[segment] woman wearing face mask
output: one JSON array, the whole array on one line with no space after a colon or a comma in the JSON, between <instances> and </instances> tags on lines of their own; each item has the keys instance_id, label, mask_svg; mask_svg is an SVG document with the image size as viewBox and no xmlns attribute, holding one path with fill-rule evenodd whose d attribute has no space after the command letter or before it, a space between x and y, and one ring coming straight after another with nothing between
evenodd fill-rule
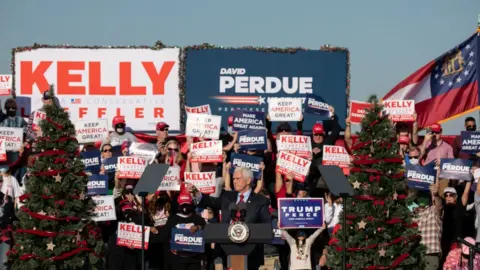
<instances>
[{"instance_id":1,"label":"woman wearing face mask","mask_svg":"<svg viewBox=\"0 0 480 270\"><path fill-rule=\"evenodd\" d=\"M166 239L163 240L168 243L171 237L171 232L172 228L183 228L188 229L192 232L203 229L206 223L202 217L196 214L195 209L191 195L185 191L184 186L178 198L178 214L169 216L165 228L168 233ZM187 269L190 270L201 270L201 262L203 258L203 254L173 250L171 250L170 262L172 269L179 270Z\"/></svg>"},{"instance_id":2,"label":"woman wearing face mask","mask_svg":"<svg viewBox=\"0 0 480 270\"><path fill-rule=\"evenodd\" d=\"M104 144L109 144L113 147L118 147L122 145L124 141L133 142L137 142L137 140L135 136L131 133L130 132L126 132L126 122L124 117L122 116L115 116L112 121L112 126L114 130L114 131L110 133L107 139L102 143L102 148Z\"/></svg>"},{"instance_id":3,"label":"woman wearing face mask","mask_svg":"<svg viewBox=\"0 0 480 270\"><path fill-rule=\"evenodd\" d=\"M282 234L290 247L290 270L303 270L312 269L311 261L310 257L311 249L312 244L325 228L325 223L323 226L315 231L312 235L307 238L305 231L299 230L296 232L296 236L294 239L286 230L282 230Z\"/></svg>"}]
</instances>

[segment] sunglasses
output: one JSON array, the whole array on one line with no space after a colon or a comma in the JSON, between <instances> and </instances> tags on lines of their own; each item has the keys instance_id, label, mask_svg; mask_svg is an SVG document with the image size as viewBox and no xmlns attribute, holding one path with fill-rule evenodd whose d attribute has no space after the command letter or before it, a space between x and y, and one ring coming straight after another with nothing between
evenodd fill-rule
<instances>
[{"instance_id":1,"label":"sunglasses","mask_svg":"<svg viewBox=\"0 0 480 270\"><path fill-rule=\"evenodd\" d=\"M178 152L179 151L178 148L168 148L169 151L173 151Z\"/></svg>"},{"instance_id":2,"label":"sunglasses","mask_svg":"<svg viewBox=\"0 0 480 270\"><path fill-rule=\"evenodd\" d=\"M447 193L446 192L445 197L455 197L456 195L451 193Z\"/></svg>"},{"instance_id":3,"label":"sunglasses","mask_svg":"<svg viewBox=\"0 0 480 270\"><path fill-rule=\"evenodd\" d=\"M439 132L430 132L434 135L437 135L441 133Z\"/></svg>"},{"instance_id":4,"label":"sunglasses","mask_svg":"<svg viewBox=\"0 0 480 270\"><path fill-rule=\"evenodd\" d=\"M162 128L157 130L161 131L167 131L170 129L166 128Z\"/></svg>"},{"instance_id":5,"label":"sunglasses","mask_svg":"<svg viewBox=\"0 0 480 270\"><path fill-rule=\"evenodd\" d=\"M313 134L313 136L318 137L323 136L323 134Z\"/></svg>"},{"instance_id":6,"label":"sunglasses","mask_svg":"<svg viewBox=\"0 0 480 270\"><path fill-rule=\"evenodd\" d=\"M409 158L418 159L420 157L418 156L409 156Z\"/></svg>"},{"instance_id":7,"label":"sunglasses","mask_svg":"<svg viewBox=\"0 0 480 270\"><path fill-rule=\"evenodd\" d=\"M103 149L102 153L103 152L105 153L108 152L112 152L112 149Z\"/></svg>"},{"instance_id":8,"label":"sunglasses","mask_svg":"<svg viewBox=\"0 0 480 270\"><path fill-rule=\"evenodd\" d=\"M277 131L277 133L284 132L291 132L291 130L283 129L281 129Z\"/></svg>"}]
</instances>

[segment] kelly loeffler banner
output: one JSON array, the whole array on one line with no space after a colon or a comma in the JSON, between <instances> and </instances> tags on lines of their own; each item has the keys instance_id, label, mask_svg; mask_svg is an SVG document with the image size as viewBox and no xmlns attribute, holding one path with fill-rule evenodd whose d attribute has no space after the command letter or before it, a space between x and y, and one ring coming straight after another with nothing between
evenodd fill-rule
<instances>
[{"instance_id":1,"label":"kelly loeffler banner","mask_svg":"<svg viewBox=\"0 0 480 270\"><path fill-rule=\"evenodd\" d=\"M302 105L308 93L320 96L330 105L334 107L339 119L346 119L347 98L348 84L347 79L349 66L348 59L348 53L345 49L335 48L325 48L329 51L295 49L291 48L283 49L270 48L230 49L197 46L185 48L186 88L186 104L210 104L212 114L223 116L222 125L226 130L228 117L237 109L246 111L267 113L269 104L271 98L299 98ZM317 116L305 113L304 127L311 127L315 124ZM275 130L278 123L274 123L273 130ZM343 128L345 123L340 123ZM279 117L287 116L283 114Z\"/></svg>"},{"instance_id":2,"label":"kelly loeffler banner","mask_svg":"<svg viewBox=\"0 0 480 270\"><path fill-rule=\"evenodd\" d=\"M137 132L144 131L153 131L157 122L163 121L168 123L172 131L180 131L180 111L179 64L180 48L149 49L145 48L58 48L53 47L36 49L28 48L14 48L14 89L20 110L25 115L42 107L42 94L53 84L55 88L55 93L61 106L69 111L71 118L75 120L95 121L99 119L112 119L117 115L125 116L128 126Z\"/></svg>"}]
</instances>

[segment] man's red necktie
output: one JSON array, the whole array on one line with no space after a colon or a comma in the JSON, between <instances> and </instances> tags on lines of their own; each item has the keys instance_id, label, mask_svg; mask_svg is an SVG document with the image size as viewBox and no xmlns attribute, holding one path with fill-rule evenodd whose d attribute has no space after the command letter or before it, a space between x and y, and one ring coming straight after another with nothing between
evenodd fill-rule
<instances>
[{"instance_id":1,"label":"man's red necktie","mask_svg":"<svg viewBox=\"0 0 480 270\"><path fill-rule=\"evenodd\" d=\"M237 205L240 203L244 203L244 195L242 194L241 193L239 197L240 197L239 203L238 201ZM240 211L237 210L236 217L236 221L239 221L240 217L241 216Z\"/></svg>"}]
</instances>

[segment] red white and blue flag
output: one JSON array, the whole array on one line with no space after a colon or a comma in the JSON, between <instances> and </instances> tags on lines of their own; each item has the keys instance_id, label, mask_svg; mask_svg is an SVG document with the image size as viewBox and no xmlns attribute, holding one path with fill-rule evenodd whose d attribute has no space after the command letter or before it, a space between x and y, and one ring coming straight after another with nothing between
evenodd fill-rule
<instances>
[{"instance_id":1,"label":"red white and blue flag","mask_svg":"<svg viewBox=\"0 0 480 270\"><path fill-rule=\"evenodd\" d=\"M479 92L478 83L480 75L477 72L477 55L480 51L480 47L477 43L480 38L477 34L475 34L453 49L427 64L409 76L397 85L388 93L383 98L383 100L415 100L418 126L424 128L436 123L466 112L479 106Z\"/></svg>"},{"instance_id":2,"label":"red white and blue flag","mask_svg":"<svg viewBox=\"0 0 480 270\"><path fill-rule=\"evenodd\" d=\"M81 104L81 99L79 98L72 98L71 100L71 104Z\"/></svg>"}]
</instances>

